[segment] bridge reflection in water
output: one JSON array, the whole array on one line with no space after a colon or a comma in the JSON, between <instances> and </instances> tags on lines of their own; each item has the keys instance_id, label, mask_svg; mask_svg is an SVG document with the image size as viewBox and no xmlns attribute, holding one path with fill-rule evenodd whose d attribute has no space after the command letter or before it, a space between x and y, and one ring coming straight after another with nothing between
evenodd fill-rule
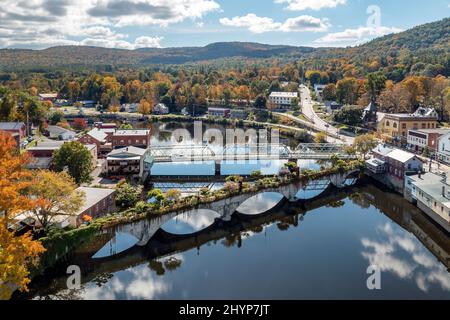
<instances>
[{"instance_id":1,"label":"bridge reflection in water","mask_svg":"<svg viewBox=\"0 0 450 320\"><path fill-rule=\"evenodd\" d=\"M446 268L450 268L450 238L415 208L394 194L387 193L372 186L363 185L350 188L337 188L329 186L319 195L310 194L310 198L292 202L278 196L281 200L277 204L275 195L268 201L267 210L259 214L251 215L241 213L252 207L252 199L247 199L228 221L221 219L216 212L204 210L177 214L163 224L159 218L152 219L154 224L161 226L144 245L135 245L113 256L99 259L92 259L92 254L85 250L83 254L79 254L69 263L79 265L83 271L83 283L91 283L120 271L146 264L158 275L164 274L164 270L172 270L185 264L183 253L220 240L227 247L240 247L245 239L262 232L274 225L280 230L287 230L293 227L298 227L304 241L313 247L317 247L315 255L326 252L332 262L340 264L332 258L335 254L344 254L321 248L320 243L309 243L311 229L310 212L315 213L325 207L338 208L350 199L361 208L375 207L382 212L401 229L411 232ZM378 248L377 242L380 238L372 239L366 235L361 239L364 249L362 257L360 252L355 254L364 259L370 259L367 264L383 257L369 251L371 247ZM53 281L53 285L32 294L39 296L44 296L58 292L65 288L66 276ZM321 213L321 218L317 220L326 231L337 227L335 215ZM401 244L407 244L405 235L399 231L394 231L387 222L379 232L393 234ZM93 253L106 242L123 233L120 227L103 236L103 242L89 248ZM445 287L449 274L430 274L430 280L423 281L444 281L440 284ZM369 216L362 211L347 223L359 225L358 218L373 219L373 213ZM386 264L388 268L408 268L399 261L388 257L394 265ZM322 234L325 244L331 235ZM392 269L400 276L402 276L401 269ZM258 200L268 198L262 192ZM231 266L223 265L224 271ZM285 273L290 274L288 265ZM329 220L331 225L323 224ZM320 271L323 266L316 265ZM417 251L418 256L413 259L419 259L419 251ZM287 249L291 245L286 243ZM379 244L384 247L388 244ZM347 183L352 182L347 178ZM309 273L304 268L303 272ZM325 282L327 277L323 275ZM157 277L154 281L160 281Z\"/></svg>"}]
</instances>

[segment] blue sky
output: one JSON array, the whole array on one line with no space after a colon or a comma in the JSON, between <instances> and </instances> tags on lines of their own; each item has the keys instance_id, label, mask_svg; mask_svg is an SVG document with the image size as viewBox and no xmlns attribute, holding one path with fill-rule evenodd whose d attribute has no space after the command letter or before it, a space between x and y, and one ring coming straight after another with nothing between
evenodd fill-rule
<instances>
[{"instance_id":1,"label":"blue sky","mask_svg":"<svg viewBox=\"0 0 450 320\"><path fill-rule=\"evenodd\" d=\"M442 19L449 16L450 0L397 0L393 1L383 0L77 0L2 0L3 5L0 14L0 47L39 48L68 44L79 45L91 45L129 49L148 47L202 46L213 42L224 41L250 41L273 44L316 46L341 46L356 45L385 34L402 31L417 25Z\"/></svg>"}]
</instances>

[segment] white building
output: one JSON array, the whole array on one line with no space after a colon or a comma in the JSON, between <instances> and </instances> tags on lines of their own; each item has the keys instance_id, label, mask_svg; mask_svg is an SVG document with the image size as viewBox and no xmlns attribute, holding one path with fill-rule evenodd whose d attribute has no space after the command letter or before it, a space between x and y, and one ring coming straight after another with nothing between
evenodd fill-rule
<instances>
[{"instance_id":1,"label":"white building","mask_svg":"<svg viewBox=\"0 0 450 320\"><path fill-rule=\"evenodd\" d=\"M276 109L283 110L290 109L292 106L292 102L294 98L298 98L298 93L296 92L272 92L269 97L269 108L272 109Z\"/></svg>"},{"instance_id":2,"label":"white building","mask_svg":"<svg viewBox=\"0 0 450 320\"><path fill-rule=\"evenodd\" d=\"M405 197L410 201L414 203L416 202L419 209L423 211L431 218L447 230L447 232L450 232L450 185L446 176L442 176L438 174L429 172L429 173L416 175L407 177L405 181Z\"/></svg>"},{"instance_id":3,"label":"white building","mask_svg":"<svg viewBox=\"0 0 450 320\"><path fill-rule=\"evenodd\" d=\"M316 84L314 86L314 91L316 95L317 99L321 100L322 98L323 91L326 87L328 85Z\"/></svg>"},{"instance_id":4,"label":"white building","mask_svg":"<svg viewBox=\"0 0 450 320\"><path fill-rule=\"evenodd\" d=\"M136 147L130 146L128 147L122 148L114 150L108 154L107 159L107 172L109 176L116 177L123 177L128 176L145 179L150 170L151 162L150 154L149 149L138 148Z\"/></svg>"},{"instance_id":5,"label":"white building","mask_svg":"<svg viewBox=\"0 0 450 320\"><path fill-rule=\"evenodd\" d=\"M450 132L448 132L440 137L438 141L438 159L443 162L449 164L450 164Z\"/></svg>"},{"instance_id":6,"label":"white building","mask_svg":"<svg viewBox=\"0 0 450 320\"><path fill-rule=\"evenodd\" d=\"M153 114L160 115L168 114L169 113L169 109L166 105L162 103L158 103L158 104L154 106L153 110Z\"/></svg>"}]
</instances>

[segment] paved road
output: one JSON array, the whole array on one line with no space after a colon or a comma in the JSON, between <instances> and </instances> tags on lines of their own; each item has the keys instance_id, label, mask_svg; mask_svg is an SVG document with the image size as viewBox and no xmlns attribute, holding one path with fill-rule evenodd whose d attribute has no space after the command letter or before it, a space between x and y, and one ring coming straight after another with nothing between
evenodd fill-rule
<instances>
[{"instance_id":1,"label":"paved road","mask_svg":"<svg viewBox=\"0 0 450 320\"><path fill-rule=\"evenodd\" d=\"M321 131L330 133L340 137L343 142L348 144L352 144L355 138L342 135L339 134L339 130L329 124L317 115L313 107L316 102L312 101L311 94L309 88L303 85L299 85L301 109L304 116L308 119L313 123L316 129Z\"/></svg>"}]
</instances>

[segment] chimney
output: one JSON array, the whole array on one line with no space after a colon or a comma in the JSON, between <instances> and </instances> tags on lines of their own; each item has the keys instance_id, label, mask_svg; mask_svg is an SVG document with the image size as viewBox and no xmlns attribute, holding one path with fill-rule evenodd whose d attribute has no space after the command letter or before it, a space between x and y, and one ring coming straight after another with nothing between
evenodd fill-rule
<instances>
[{"instance_id":1,"label":"chimney","mask_svg":"<svg viewBox=\"0 0 450 320\"><path fill-rule=\"evenodd\" d=\"M421 171L418 171L418 178L421 179Z\"/></svg>"},{"instance_id":2,"label":"chimney","mask_svg":"<svg viewBox=\"0 0 450 320\"><path fill-rule=\"evenodd\" d=\"M442 196L445 197L446 197L445 192L445 186L443 186L442 189Z\"/></svg>"}]
</instances>

